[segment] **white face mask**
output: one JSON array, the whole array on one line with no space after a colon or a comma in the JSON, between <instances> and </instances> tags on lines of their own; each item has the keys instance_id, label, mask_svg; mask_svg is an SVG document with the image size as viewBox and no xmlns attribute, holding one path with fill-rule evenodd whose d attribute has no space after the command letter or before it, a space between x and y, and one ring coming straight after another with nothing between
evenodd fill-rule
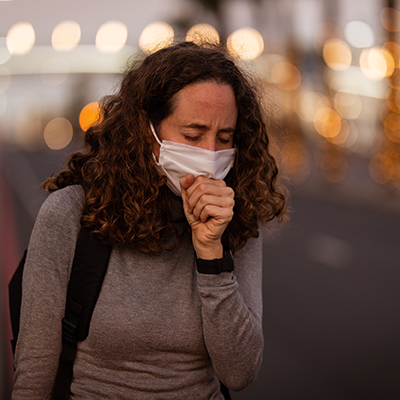
<instances>
[{"instance_id":1,"label":"white face mask","mask_svg":"<svg viewBox=\"0 0 400 400\"><path fill-rule=\"evenodd\" d=\"M151 122L150 123L150 128L156 140L160 146L159 157L158 162L154 154L152 154L160 170L168 179L167 184L174 193L179 196L181 195L180 179L186 175L193 174L195 178L199 176L216 179L224 179L233 165L236 149L232 148L226 150L214 151L203 149L198 147L165 140L161 142L158 137Z\"/></svg>"}]
</instances>

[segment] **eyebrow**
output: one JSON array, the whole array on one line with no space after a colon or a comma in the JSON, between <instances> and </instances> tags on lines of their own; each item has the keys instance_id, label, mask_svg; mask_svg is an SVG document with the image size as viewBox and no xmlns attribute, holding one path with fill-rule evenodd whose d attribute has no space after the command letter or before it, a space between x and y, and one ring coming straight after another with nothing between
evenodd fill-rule
<instances>
[{"instance_id":1,"label":"eyebrow","mask_svg":"<svg viewBox=\"0 0 400 400\"><path fill-rule=\"evenodd\" d=\"M194 123L192 123L187 125L182 125L183 128L192 128L202 130L209 128L205 125ZM226 127L219 130L219 132L234 133L235 131L235 129L230 127Z\"/></svg>"}]
</instances>

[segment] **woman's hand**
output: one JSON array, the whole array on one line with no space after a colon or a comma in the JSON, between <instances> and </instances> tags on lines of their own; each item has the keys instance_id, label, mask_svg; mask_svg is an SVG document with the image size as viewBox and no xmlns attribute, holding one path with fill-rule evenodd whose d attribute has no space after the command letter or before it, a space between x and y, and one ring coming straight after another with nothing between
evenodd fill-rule
<instances>
[{"instance_id":1,"label":"woman's hand","mask_svg":"<svg viewBox=\"0 0 400 400\"><path fill-rule=\"evenodd\" d=\"M219 180L207 178L200 176L195 179L192 173L180 180L181 188L181 193L183 201L185 215L191 227L193 245L198 257L202 259L207 259L222 258L223 254L223 249L221 241L222 235L233 216L234 198L234 192L229 186L228 188L223 180Z\"/></svg>"}]
</instances>

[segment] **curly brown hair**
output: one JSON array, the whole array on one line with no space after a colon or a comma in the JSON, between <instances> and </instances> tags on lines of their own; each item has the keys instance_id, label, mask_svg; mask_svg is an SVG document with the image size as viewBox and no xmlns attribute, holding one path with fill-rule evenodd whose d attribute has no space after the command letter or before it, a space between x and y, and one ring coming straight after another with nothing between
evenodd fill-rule
<instances>
[{"instance_id":1,"label":"curly brown hair","mask_svg":"<svg viewBox=\"0 0 400 400\"><path fill-rule=\"evenodd\" d=\"M72 184L81 184L85 191L85 198L81 219L82 225L90 228L106 242L115 245L131 244L145 252L160 251L165 248L162 238L167 229L172 227L171 218L171 195L166 185L166 178L159 171L153 157L149 134L149 120L157 127L173 110L175 95L188 84L213 81L217 83L230 85L235 93L238 115L234 138L237 150L234 165L225 180L235 191L234 216L221 239L233 252L243 247L250 238L258 237L260 224L265 225L275 218L282 220L286 210L285 196L277 184L278 169L274 157L270 154L265 111L256 84L239 69L222 48L208 45L199 45L189 42L183 42L160 50L140 60L136 60L126 73L116 94L106 96L101 102L101 121L89 128L85 135L85 151L77 152L70 156L67 169L48 179L43 185L44 190L52 192Z\"/></svg>"}]
</instances>

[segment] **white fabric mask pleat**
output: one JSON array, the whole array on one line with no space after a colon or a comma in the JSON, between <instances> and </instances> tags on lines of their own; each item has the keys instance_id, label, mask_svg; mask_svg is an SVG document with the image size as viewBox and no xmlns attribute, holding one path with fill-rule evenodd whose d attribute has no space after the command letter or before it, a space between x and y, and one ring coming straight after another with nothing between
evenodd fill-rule
<instances>
[{"instance_id":1,"label":"white fabric mask pleat","mask_svg":"<svg viewBox=\"0 0 400 400\"><path fill-rule=\"evenodd\" d=\"M159 159L157 160L154 154L152 154L160 170L168 179L167 183L170 189L177 195L181 196L181 190L179 181L183 177L193 173L195 178L199 176L216 179L224 179L233 165L236 149L234 148L217 151L213 151L189 145L165 140L161 141L158 137L151 122L150 123L150 128L156 140L160 146Z\"/></svg>"}]
</instances>

